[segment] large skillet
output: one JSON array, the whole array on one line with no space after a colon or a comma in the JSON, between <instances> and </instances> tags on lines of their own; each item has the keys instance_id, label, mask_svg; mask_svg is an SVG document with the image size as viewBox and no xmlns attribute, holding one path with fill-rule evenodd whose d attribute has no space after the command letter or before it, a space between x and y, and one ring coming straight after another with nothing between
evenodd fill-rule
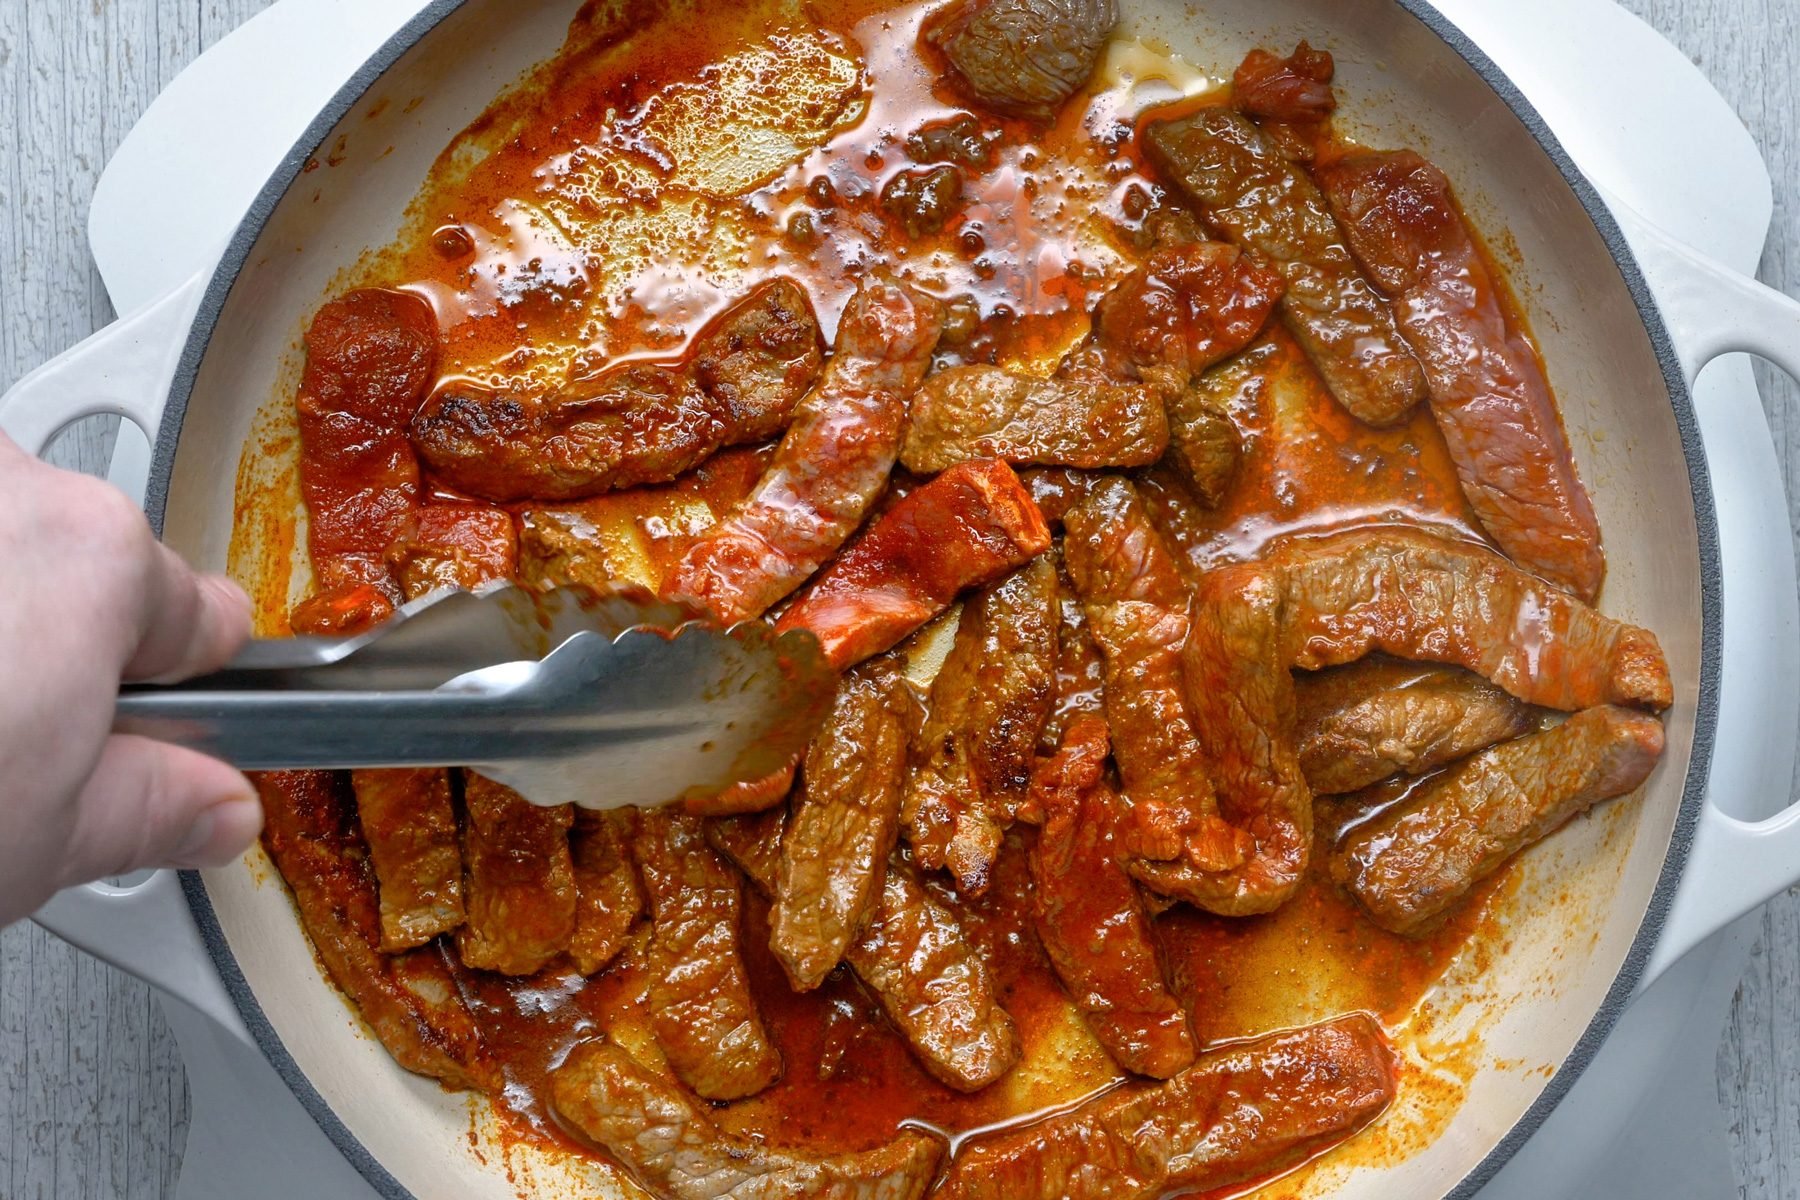
<instances>
[{"instance_id":1,"label":"large skillet","mask_svg":"<svg viewBox=\"0 0 1800 1200\"><path fill-rule=\"evenodd\" d=\"M1482 228L1509 231L1522 257L1513 279L1539 336L1604 527L1612 569L1602 607L1660 633L1678 684L1666 760L1639 797L1571 828L1534 853L1507 910L1511 944L1478 976L1445 984L1429 1034L1446 1039L1480 1032L1465 1102L1426 1145L1384 1145L1380 1129L1305 1187L1308 1194L1397 1198L1471 1195L1540 1122L1586 1064L1635 986L1709 932L1800 875L1797 818L1745 825L1705 802L1723 672L1791 687L1792 569L1785 542L1743 549L1746 514L1734 514L1721 536L1687 384L1710 357L1747 346L1743 329L1772 331L1760 343L1774 359L1800 359L1800 309L1636 229L1655 254L1639 264L1613 217L1496 67L1418 0L1205 0L1197 18L1181 0L1125 0L1128 32L1158 37L1191 62L1223 67L1253 45L1322 39L1338 56L1348 130L1373 145L1417 145L1447 169ZM296 336L341 269L396 234L400 214L442 148L502 90L559 48L577 1L439 0L398 33L322 113L254 206L217 269L24 381L0 403L0 424L36 451L66 422L89 411L162 412L147 510L167 541L201 566L223 568L235 521L233 468L263 406L291 394ZM543 1196L626 1194L553 1160L525 1160L516 1180L471 1154L469 1101L405 1073L355 1023L317 968L283 891L262 862L185 879L188 901L236 1009L216 1014L249 1030L328 1133L384 1196L512 1198L524 1184ZM1721 624L1727 565L1734 613L1788 627L1747 632L1751 653L1727 660ZM1670 907L1690 850L1710 869L1704 898ZM156 982L183 990L177 967L143 959L133 965ZM1750 758L1757 734L1730 728L1731 753ZM172 388L146 398L143 383L174 373ZM315 174L302 167L328 151L336 168ZM1732 473L1744 464L1727 456L1714 469ZM1683 333L1678 356L1664 315ZM1652 303L1646 267L1668 312Z\"/></svg>"}]
</instances>

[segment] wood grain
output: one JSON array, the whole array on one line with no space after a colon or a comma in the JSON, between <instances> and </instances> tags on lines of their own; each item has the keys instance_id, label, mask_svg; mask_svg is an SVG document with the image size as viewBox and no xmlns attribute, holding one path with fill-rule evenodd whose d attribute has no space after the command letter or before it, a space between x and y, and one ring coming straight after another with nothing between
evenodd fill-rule
<instances>
[{"instance_id":1,"label":"wood grain","mask_svg":"<svg viewBox=\"0 0 1800 1200\"><path fill-rule=\"evenodd\" d=\"M271 0L0 0L0 264L0 389L113 317L86 249L84 227L91 192L107 158L151 99L190 59ZM187 1089L172 1039L147 989L25 924L0 933L0 1196L8 1200L144 1200L171 1196L187 1126ZM1800 1200L1800 893L1773 902L1718 1053L1718 1084L1734 1143L1743 1200ZM1767 156L1777 184L1776 224L1763 263L1762 278L1791 292L1800 290L1800 10L1794 0L1622 0L1688 52L1738 110ZM1765 367L1758 377L1790 485L1800 462L1800 387ZM73 431L57 446L57 462L98 471L110 453L111 428L97 421Z\"/></svg>"}]
</instances>

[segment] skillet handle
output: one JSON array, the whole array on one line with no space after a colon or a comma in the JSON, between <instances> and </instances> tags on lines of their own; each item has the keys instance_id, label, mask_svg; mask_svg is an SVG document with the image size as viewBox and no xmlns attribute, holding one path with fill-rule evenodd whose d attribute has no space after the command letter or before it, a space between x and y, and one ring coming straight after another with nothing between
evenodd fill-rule
<instances>
[{"instance_id":1,"label":"skillet handle","mask_svg":"<svg viewBox=\"0 0 1800 1200\"><path fill-rule=\"evenodd\" d=\"M61 430L77 420L94 415L117 415L134 423L154 444L172 382L186 345L188 334L214 271L210 266L164 296L118 320L21 378L0 399L0 429L30 454L41 457Z\"/></svg>"},{"instance_id":2,"label":"skillet handle","mask_svg":"<svg viewBox=\"0 0 1800 1200\"><path fill-rule=\"evenodd\" d=\"M1765 811L1792 794L1796 727L1800 720L1800 603L1787 498L1766 416L1749 388L1711 392L1695 384L1709 362L1740 351L1766 359L1800 380L1800 303L1695 252L1608 195L1656 297L1696 402L1718 517L1724 600L1721 693L1709 776L1684 877L1639 987L1646 987L1686 952L1743 914L1800 880L1800 803L1788 802L1773 816L1749 821L1722 810L1721 801Z\"/></svg>"}]
</instances>

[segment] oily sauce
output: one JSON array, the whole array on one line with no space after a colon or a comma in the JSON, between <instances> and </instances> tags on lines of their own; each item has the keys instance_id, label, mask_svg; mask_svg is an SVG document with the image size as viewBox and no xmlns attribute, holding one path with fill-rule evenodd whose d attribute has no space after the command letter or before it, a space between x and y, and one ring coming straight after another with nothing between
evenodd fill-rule
<instances>
[{"instance_id":1,"label":"oily sauce","mask_svg":"<svg viewBox=\"0 0 1800 1200\"><path fill-rule=\"evenodd\" d=\"M1085 332L1091 306L1148 251L1147 222L1168 199L1143 162L1135 139L1148 97L1180 94L1173 82L1158 83L1155 53L1144 46L1114 54L1091 90L1046 128L971 109L948 85L919 34L931 4L844 0L821 12L790 1L591 5L576 23L569 48L452 145L411 211L411 234L365 264L358 281L410 289L431 303L444 343L444 373L524 392L546 393L627 357L677 359L696 329L759 282L783 275L808 290L828 338L857 279L875 265L950 303L953 323L940 363L995 362L1044 369ZM742 943L759 1005L787 1064L783 1078L760 1096L714 1109L722 1128L787 1144L835 1150L871 1148L911 1121L957 1137L1075 1101L1121 1077L1072 1008L1031 932L1026 829L1009 834L995 883L984 897L965 901L934 876L930 882L987 958L1025 1047L1024 1062L1002 1081L973 1097L946 1088L924 1072L852 976L841 967L815 993L794 994L767 948L766 903L748 893ZM1224 504L1209 510L1190 499L1165 467L1140 479L1161 528L1190 569L1257 556L1273 539L1388 520L1479 538L1440 435L1424 408L1396 429L1376 430L1355 421L1327 394L1296 344L1276 323L1247 354L1255 378L1232 400L1246 452ZM1371 925L1318 871L1280 912L1249 920L1176 909L1157 921L1176 987L1204 1045L1360 1010L1403 1019L1477 935L1498 876L1458 916L1423 939L1392 936ZM546 1109L547 1077L574 1043L603 1031L649 1063L658 1057L644 1011L642 945L593 981L559 965L518 981L456 967L457 977L509 1080L496 1108L508 1138L579 1148ZM769 447L731 450L669 486L630 490L555 508L578 514L604 548L610 573L652 587L759 476ZM943 164L918 147L955 140L962 163L954 195L920 174ZM938 187L935 206L892 197ZM1193 75L1170 63L1164 79L1191 86Z\"/></svg>"}]
</instances>

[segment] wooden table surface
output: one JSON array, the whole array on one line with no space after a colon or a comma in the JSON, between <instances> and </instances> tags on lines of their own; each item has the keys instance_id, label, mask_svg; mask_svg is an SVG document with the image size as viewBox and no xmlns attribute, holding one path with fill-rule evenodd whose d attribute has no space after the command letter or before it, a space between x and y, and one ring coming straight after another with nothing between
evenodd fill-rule
<instances>
[{"instance_id":1,"label":"wooden table surface","mask_svg":"<svg viewBox=\"0 0 1800 1200\"><path fill-rule=\"evenodd\" d=\"M110 154L154 96L191 58L271 0L0 0L0 265L0 389L113 317L82 232L92 189ZM0 1198L7 1200L144 1200L171 1195L189 1119L186 1082L175 1046L147 989L26 924L0 932ZM1800 894L1789 893L1768 906L1758 944L1718 1050L1717 1075L1744 1200L1800 1200ZM1757 137L1777 181L1776 223L1762 269L1767 283L1800 292L1800 4L1793 0L1624 0L1624 4L1681 45L1721 89ZM1800 466L1800 388L1765 370L1760 377L1777 444L1790 475ZM57 461L90 471L104 466L111 433L99 421L65 438Z\"/></svg>"}]
</instances>

